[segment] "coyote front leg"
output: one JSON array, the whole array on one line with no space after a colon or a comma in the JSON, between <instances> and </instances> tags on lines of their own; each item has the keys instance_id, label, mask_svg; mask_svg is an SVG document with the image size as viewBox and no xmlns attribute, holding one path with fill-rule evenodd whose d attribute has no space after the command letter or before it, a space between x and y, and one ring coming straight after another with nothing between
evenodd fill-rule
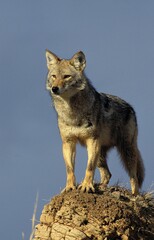
<instances>
[{"instance_id":1,"label":"coyote front leg","mask_svg":"<svg viewBox=\"0 0 154 240\"><path fill-rule=\"evenodd\" d=\"M94 185L93 187L93 182L94 174L97 162L100 155L100 143L98 139L89 139L86 141L88 156L88 161L86 170L85 177L83 181L79 186L79 189L84 192L95 192Z\"/></svg>"},{"instance_id":2,"label":"coyote front leg","mask_svg":"<svg viewBox=\"0 0 154 240\"><path fill-rule=\"evenodd\" d=\"M68 141L70 142L63 142L63 155L65 162L66 167L66 171L67 177L66 186L62 192L68 191L72 190L76 188L76 183L74 171L75 160L76 148L76 144L74 142Z\"/></svg>"}]
</instances>

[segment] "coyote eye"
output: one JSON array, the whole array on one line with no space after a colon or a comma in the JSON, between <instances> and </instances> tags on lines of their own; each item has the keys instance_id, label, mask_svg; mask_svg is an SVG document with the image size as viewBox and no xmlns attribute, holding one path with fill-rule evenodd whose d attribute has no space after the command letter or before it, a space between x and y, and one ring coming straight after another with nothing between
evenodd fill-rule
<instances>
[{"instance_id":1,"label":"coyote eye","mask_svg":"<svg viewBox=\"0 0 154 240\"><path fill-rule=\"evenodd\" d=\"M66 79L70 79L71 77L71 75L64 75L63 78Z\"/></svg>"},{"instance_id":2,"label":"coyote eye","mask_svg":"<svg viewBox=\"0 0 154 240\"><path fill-rule=\"evenodd\" d=\"M56 75L52 75L52 77L51 75L52 79L56 79Z\"/></svg>"}]
</instances>

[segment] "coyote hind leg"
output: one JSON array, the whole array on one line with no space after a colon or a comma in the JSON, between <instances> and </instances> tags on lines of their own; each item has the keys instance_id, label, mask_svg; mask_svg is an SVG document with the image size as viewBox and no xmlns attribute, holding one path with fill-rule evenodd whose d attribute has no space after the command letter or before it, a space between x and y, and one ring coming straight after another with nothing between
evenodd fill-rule
<instances>
[{"instance_id":1,"label":"coyote hind leg","mask_svg":"<svg viewBox=\"0 0 154 240\"><path fill-rule=\"evenodd\" d=\"M105 186L108 184L111 177L112 176L109 170L106 160L107 152L110 149L106 147L102 147L101 150L101 154L97 163L97 166L99 170L101 179L101 183L104 187Z\"/></svg>"},{"instance_id":2,"label":"coyote hind leg","mask_svg":"<svg viewBox=\"0 0 154 240\"><path fill-rule=\"evenodd\" d=\"M120 153L123 164L125 168L129 175L130 179L131 188L132 192L133 195L137 195L139 192L139 188L141 187L144 177L144 168L141 156L139 151L137 147L137 143L133 143L131 144L127 142L123 142L123 144L118 149Z\"/></svg>"}]
</instances>

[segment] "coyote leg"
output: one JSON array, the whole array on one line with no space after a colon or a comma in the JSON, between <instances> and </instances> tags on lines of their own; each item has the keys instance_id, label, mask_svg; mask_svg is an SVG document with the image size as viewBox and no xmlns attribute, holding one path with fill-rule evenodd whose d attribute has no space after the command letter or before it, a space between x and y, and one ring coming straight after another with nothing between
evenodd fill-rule
<instances>
[{"instance_id":1,"label":"coyote leg","mask_svg":"<svg viewBox=\"0 0 154 240\"><path fill-rule=\"evenodd\" d=\"M63 156L65 161L66 169L67 178L66 182L66 186L62 192L67 191L68 191L72 190L76 188L76 183L74 171L75 161L76 148L76 144L73 142L63 142Z\"/></svg>"},{"instance_id":2,"label":"coyote leg","mask_svg":"<svg viewBox=\"0 0 154 240\"><path fill-rule=\"evenodd\" d=\"M99 140L95 139L88 139L86 143L87 146L88 158L87 166L84 180L83 181L79 186L79 189L84 192L94 192L95 190L93 184L94 173L95 171L96 166L100 153L100 145Z\"/></svg>"}]
</instances>

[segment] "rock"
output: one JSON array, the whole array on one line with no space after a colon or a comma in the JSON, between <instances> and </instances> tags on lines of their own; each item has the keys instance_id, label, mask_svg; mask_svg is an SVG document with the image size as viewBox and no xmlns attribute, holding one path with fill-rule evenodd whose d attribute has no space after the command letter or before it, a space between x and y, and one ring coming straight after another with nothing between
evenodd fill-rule
<instances>
[{"instance_id":1,"label":"rock","mask_svg":"<svg viewBox=\"0 0 154 240\"><path fill-rule=\"evenodd\" d=\"M63 193L53 198L49 204L45 205L40 218L40 222L36 227L36 228L33 240L84 240L92 239L95 240L139 240L150 240L154 239L154 200L153 196L149 197L146 194L135 197L126 189L117 186L115 187L108 188L101 190L97 189L96 193L83 193L77 190L72 191L67 193Z\"/></svg>"}]
</instances>

